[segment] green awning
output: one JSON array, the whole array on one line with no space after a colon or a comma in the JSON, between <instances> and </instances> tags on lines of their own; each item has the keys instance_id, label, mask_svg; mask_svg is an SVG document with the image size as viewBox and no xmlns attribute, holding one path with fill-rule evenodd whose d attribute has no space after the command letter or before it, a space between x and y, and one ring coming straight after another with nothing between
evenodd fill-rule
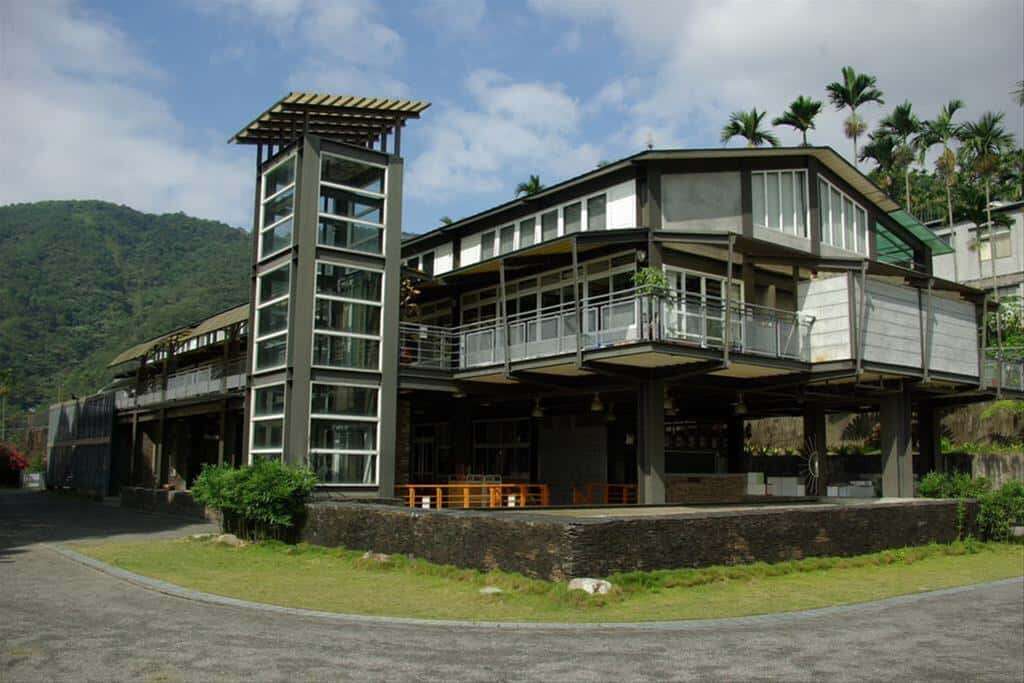
<instances>
[{"instance_id":1,"label":"green awning","mask_svg":"<svg viewBox=\"0 0 1024 683\"><path fill-rule=\"evenodd\" d=\"M908 267L912 267L914 260L913 248L900 237L879 223L875 224L876 233L877 260L884 263ZM907 212L901 209L890 213L889 216L931 249L932 256L953 253L953 249L940 239L930 230Z\"/></svg>"},{"instance_id":2,"label":"green awning","mask_svg":"<svg viewBox=\"0 0 1024 683\"><path fill-rule=\"evenodd\" d=\"M935 233L922 224L915 218L904 210L900 209L892 212L888 215L912 233L916 237L927 245L931 250L932 256L954 253L953 249L939 238Z\"/></svg>"}]
</instances>

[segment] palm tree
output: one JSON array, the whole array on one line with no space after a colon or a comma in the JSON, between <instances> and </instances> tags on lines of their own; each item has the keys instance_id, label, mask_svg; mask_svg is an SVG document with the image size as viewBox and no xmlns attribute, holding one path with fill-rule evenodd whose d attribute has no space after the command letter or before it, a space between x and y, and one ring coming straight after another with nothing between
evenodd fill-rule
<instances>
[{"instance_id":1,"label":"palm tree","mask_svg":"<svg viewBox=\"0 0 1024 683\"><path fill-rule=\"evenodd\" d=\"M857 114L858 107L870 102L884 104L883 93L876 88L876 77L866 74L859 74L850 66L844 66L842 70L843 82L834 82L826 86L829 99L838 111L848 107L852 113L844 122L844 130L847 137L852 139L854 150L854 161L856 165L858 157L857 139L866 129L866 123Z\"/></svg>"},{"instance_id":2,"label":"palm tree","mask_svg":"<svg viewBox=\"0 0 1024 683\"><path fill-rule=\"evenodd\" d=\"M897 153L897 163L904 170L905 182L905 204L907 212L912 212L910 179L911 169L914 162L919 156L918 137L922 130L922 124L912 109L912 105L908 100L896 107L892 113L883 118L879 126L888 132L898 142Z\"/></svg>"},{"instance_id":3,"label":"palm tree","mask_svg":"<svg viewBox=\"0 0 1024 683\"><path fill-rule=\"evenodd\" d=\"M801 95L789 105L789 109L780 116L772 120L772 126L786 125L800 131L802 135L802 146L807 147L807 130L815 128L814 119L821 112L822 102Z\"/></svg>"},{"instance_id":4,"label":"palm tree","mask_svg":"<svg viewBox=\"0 0 1024 683\"><path fill-rule=\"evenodd\" d=\"M440 217L440 223L445 226L450 225L454 222L454 219L447 215Z\"/></svg>"},{"instance_id":5,"label":"palm tree","mask_svg":"<svg viewBox=\"0 0 1024 683\"><path fill-rule=\"evenodd\" d=\"M1015 100L1019 106L1024 107L1024 80L1022 80L1017 82L1017 86L1015 90L1011 92Z\"/></svg>"},{"instance_id":6,"label":"palm tree","mask_svg":"<svg viewBox=\"0 0 1024 683\"><path fill-rule=\"evenodd\" d=\"M761 129L761 124L767 113L754 108L748 112L741 111L733 112L730 116L729 121L723 128L721 134L721 143L726 144L734 137L744 137L747 141L747 147L752 148L768 144L774 147L779 146L778 138L769 131Z\"/></svg>"},{"instance_id":7,"label":"palm tree","mask_svg":"<svg viewBox=\"0 0 1024 683\"><path fill-rule=\"evenodd\" d=\"M860 161L872 161L877 165L872 174L876 177L878 184L889 194L894 183L893 174L897 166L897 149L898 143L889 131L880 128L870 134L868 143L861 148L858 159Z\"/></svg>"},{"instance_id":8,"label":"palm tree","mask_svg":"<svg viewBox=\"0 0 1024 683\"><path fill-rule=\"evenodd\" d=\"M517 185L515 192L515 196L529 196L537 194L544 189L544 185L542 184L538 175L530 175L528 181L522 182Z\"/></svg>"},{"instance_id":9,"label":"palm tree","mask_svg":"<svg viewBox=\"0 0 1024 683\"><path fill-rule=\"evenodd\" d=\"M994 232L991 211L991 179L998 162L1000 154L1013 146L1013 136L1007 133L1002 124L1004 113L985 112L977 122L969 122L962 125L960 135L964 150L975 173L984 180L986 221L988 228L990 246L994 250ZM996 272L995 255L993 251L991 260L992 281L996 310L999 310L1000 300ZM997 335L999 347L1002 346L1001 326L997 315Z\"/></svg>"},{"instance_id":10,"label":"palm tree","mask_svg":"<svg viewBox=\"0 0 1024 683\"><path fill-rule=\"evenodd\" d=\"M947 224L951 230L951 238L956 239L952 234L953 218L952 187L956 179L956 155L951 148L951 143L958 139L960 126L952 122L955 114L966 106L962 100L953 99L940 108L938 116L934 119L923 121L918 144L924 154L934 145L941 145L943 149L935 163L937 175L943 180L947 203ZM957 258L954 254L954 279L959 282Z\"/></svg>"}]
</instances>

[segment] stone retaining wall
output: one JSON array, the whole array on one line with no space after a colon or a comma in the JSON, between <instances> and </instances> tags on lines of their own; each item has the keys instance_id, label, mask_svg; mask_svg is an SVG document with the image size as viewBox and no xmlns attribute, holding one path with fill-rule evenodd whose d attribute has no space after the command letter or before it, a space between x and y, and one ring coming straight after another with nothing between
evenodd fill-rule
<instances>
[{"instance_id":1,"label":"stone retaining wall","mask_svg":"<svg viewBox=\"0 0 1024 683\"><path fill-rule=\"evenodd\" d=\"M437 563L484 570L499 569L557 581L582 576L601 577L617 572L746 563L757 561L775 562L812 556L846 556L932 542L948 542L956 539L957 509L956 501L917 500L888 502L874 501L770 506L680 514L622 516L618 518L587 518L516 511L495 512L450 510L422 510L362 503L329 502L310 504L301 540L314 544L412 555ZM970 501L965 508L965 529L972 530L978 506Z\"/></svg>"},{"instance_id":2,"label":"stone retaining wall","mask_svg":"<svg viewBox=\"0 0 1024 683\"><path fill-rule=\"evenodd\" d=\"M164 514L169 514L219 522L219 516L216 511L210 510L195 501L190 492L136 487L122 487L120 495L122 507L136 509Z\"/></svg>"},{"instance_id":3,"label":"stone retaining wall","mask_svg":"<svg viewBox=\"0 0 1024 683\"><path fill-rule=\"evenodd\" d=\"M735 503L742 502L746 496L747 474L738 474L692 475L669 475L665 476L666 486L666 503Z\"/></svg>"}]
</instances>

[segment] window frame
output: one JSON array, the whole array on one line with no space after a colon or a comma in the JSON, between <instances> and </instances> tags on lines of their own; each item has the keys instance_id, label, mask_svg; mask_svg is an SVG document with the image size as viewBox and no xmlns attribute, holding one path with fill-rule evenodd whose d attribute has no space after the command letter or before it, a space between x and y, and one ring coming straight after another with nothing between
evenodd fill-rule
<instances>
[{"instance_id":1,"label":"window frame","mask_svg":"<svg viewBox=\"0 0 1024 683\"><path fill-rule=\"evenodd\" d=\"M759 223L752 210L753 227L776 231L786 235L808 240L810 239L810 223L811 215L809 197L809 172L804 168L781 169L767 169L751 171L751 197L756 193L755 178L762 177L763 199L763 206L764 210L763 223ZM794 223L792 232L787 230L782 220L784 216L784 205L781 179L783 174L803 177L803 193L802 197L804 205L802 234L798 231L800 227ZM768 174L778 175L778 187L779 227L775 227L768 224L769 207L768 194ZM796 181L792 186L792 199L794 208L792 218L795 219L798 214L796 206Z\"/></svg>"},{"instance_id":2,"label":"window frame","mask_svg":"<svg viewBox=\"0 0 1024 683\"><path fill-rule=\"evenodd\" d=\"M252 387L250 402L249 427L249 447L247 456L248 464L251 465L255 463L255 455L278 454L278 460L283 462L283 455L285 448L285 436L287 405L287 385L286 381L282 381ZM280 448L254 448L254 441L256 422L280 420L282 425L282 443ZM261 390L273 388L279 386L284 388L282 407L283 412L260 416L256 416L256 393Z\"/></svg>"},{"instance_id":3,"label":"window frame","mask_svg":"<svg viewBox=\"0 0 1024 683\"><path fill-rule=\"evenodd\" d=\"M308 441L306 464L310 466L310 456L314 453L329 455L366 455L374 457L374 482L349 483L345 482L318 482L318 486L341 488L362 488L379 486L380 476L381 426L381 387L375 384L350 381L328 380L310 381L309 404L308 440L312 439L313 433L312 428L313 420L330 420L338 422L355 422L376 423L375 449L335 449L313 448ZM371 389L377 392L376 415L372 416L328 413L314 413L313 408L313 386L316 384L322 385Z\"/></svg>"},{"instance_id":4,"label":"window frame","mask_svg":"<svg viewBox=\"0 0 1024 683\"><path fill-rule=\"evenodd\" d=\"M257 243L257 262L266 261L292 248L295 243L294 233L295 229L294 223L297 182L299 169L298 154L293 151L269 167L261 173L259 183L260 198ZM279 248L272 252L264 253L263 246L263 239L264 235L289 219L293 220L292 234L288 245ZM288 191L292 191L292 207L290 213L269 225L265 225L265 214L267 204ZM267 176L275 170L288 163L295 163L291 182L269 196L265 195Z\"/></svg>"},{"instance_id":5,"label":"window frame","mask_svg":"<svg viewBox=\"0 0 1024 683\"><path fill-rule=\"evenodd\" d=\"M289 327L287 323L284 329L264 335L259 335L261 310L265 308L283 302L287 302L286 320L290 320L291 310L290 301L292 280L291 261L285 261L257 275L256 296L256 302L254 314L254 328L251 332L253 336L252 374L263 374L278 371L288 367L288 338ZM258 346L262 342L282 336L285 337L285 358L283 364L265 367L258 367ZM286 293L265 301L261 300L261 282L263 277L283 269L288 269L288 282Z\"/></svg>"},{"instance_id":6,"label":"window frame","mask_svg":"<svg viewBox=\"0 0 1024 683\"><path fill-rule=\"evenodd\" d=\"M870 213L867 208L851 195L820 173L816 176L819 182L818 191L820 243L833 248L871 258L870 249L871 238ZM854 224L851 229L854 239L854 248L849 248L845 245L847 230L845 224L845 213L842 206L847 200L852 204L852 213L854 220ZM822 182L827 188L826 196L828 209L829 223L827 233L825 225L821 224L822 211L826 203L823 199L821 189ZM839 222L838 227L832 218L834 214L832 203L833 191L839 195ZM863 235L857 231L857 215L863 215L865 221ZM835 244L837 227L842 244ZM863 238L864 244L859 244Z\"/></svg>"},{"instance_id":7,"label":"window frame","mask_svg":"<svg viewBox=\"0 0 1024 683\"><path fill-rule=\"evenodd\" d=\"M382 348L384 319L383 310L387 295L384 269L350 263L340 263L323 259L314 259L314 274L318 265L322 264L377 273L381 275L381 295L379 303L369 300L318 293L314 283L314 298L313 302L314 312L311 323L312 327L312 343L310 349L310 362L312 368L349 372L374 373L382 373L383 354L378 352L377 366L373 368L362 368L347 366L316 364L316 335L362 339L376 341ZM338 331L318 329L315 313L318 299L333 300L338 302L371 306L377 306L381 309L380 326L377 335L363 333Z\"/></svg>"},{"instance_id":8,"label":"window frame","mask_svg":"<svg viewBox=\"0 0 1024 683\"><path fill-rule=\"evenodd\" d=\"M317 212L317 226L316 247L328 249L343 253L357 254L364 257L368 255L381 258L386 254L387 244L387 236L385 228L388 220L388 210L387 191L389 176L389 169L386 165L355 158L332 152L321 152L318 157ZM328 244L320 240L319 224L321 217L336 221L347 222L378 229L381 236L381 249L379 253L374 251L365 251ZM332 157L384 170L383 185L385 191L380 193L331 182L323 180L323 161L325 157ZM354 194L382 200L381 223L329 213L320 210L321 194L320 189L324 186L333 189L354 193Z\"/></svg>"}]
</instances>

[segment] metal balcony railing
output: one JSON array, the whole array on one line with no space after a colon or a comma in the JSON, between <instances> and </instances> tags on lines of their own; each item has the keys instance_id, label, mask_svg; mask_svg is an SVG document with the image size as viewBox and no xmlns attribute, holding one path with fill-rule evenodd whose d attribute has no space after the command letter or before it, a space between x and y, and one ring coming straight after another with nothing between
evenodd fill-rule
<instances>
[{"instance_id":1,"label":"metal balcony railing","mask_svg":"<svg viewBox=\"0 0 1024 683\"><path fill-rule=\"evenodd\" d=\"M148 406L170 401L179 400L206 395L224 393L232 390L244 388L246 382L245 365L244 359L240 358L226 363L222 361L216 361L196 366L168 375L165 388L161 377L153 378L137 390L124 390L117 392L115 400L118 409L128 409Z\"/></svg>"},{"instance_id":2,"label":"metal balcony railing","mask_svg":"<svg viewBox=\"0 0 1024 683\"><path fill-rule=\"evenodd\" d=\"M506 349L510 361L548 357L577 351L577 326L582 322L582 330L579 336L584 351L643 341L667 342L702 348L723 348L725 324L729 321L731 351L808 362L810 358L810 333L814 317L749 304L731 303L727 314L725 301L714 297L695 296L672 290L650 293L629 289L586 299L578 313L572 301L508 315L506 323L493 319L452 327L440 327L404 322L400 325L400 363L404 366L454 371L506 362Z\"/></svg>"},{"instance_id":3,"label":"metal balcony railing","mask_svg":"<svg viewBox=\"0 0 1024 683\"><path fill-rule=\"evenodd\" d=\"M1024 392L1024 349L1015 347L1005 347L1001 349L995 348L985 349L983 353L982 374L982 385L987 388L999 390L1003 389L1020 392Z\"/></svg>"}]
</instances>

